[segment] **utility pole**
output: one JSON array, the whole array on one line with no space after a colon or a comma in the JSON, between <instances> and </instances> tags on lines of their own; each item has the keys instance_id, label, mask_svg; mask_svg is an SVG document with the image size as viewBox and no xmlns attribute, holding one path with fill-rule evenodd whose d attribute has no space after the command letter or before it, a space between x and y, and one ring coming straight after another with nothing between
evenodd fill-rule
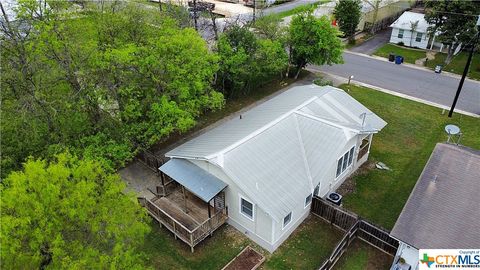
<instances>
[{"instance_id":1,"label":"utility pole","mask_svg":"<svg viewBox=\"0 0 480 270\"><path fill-rule=\"evenodd\" d=\"M457 102L464 83L465 78L468 72L471 62L475 48L479 40L480 36L480 16L479 14L478 19L476 24L477 28L477 34L475 40L472 45L470 51L465 68L464 69L463 74L458 87L453 103L449 112L448 117L452 117L455 107Z\"/></svg>"},{"instance_id":2,"label":"utility pole","mask_svg":"<svg viewBox=\"0 0 480 270\"><path fill-rule=\"evenodd\" d=\"M253 0L253 22L255 22L256 18L256 0Z\"/></svg>"}]
</instances>

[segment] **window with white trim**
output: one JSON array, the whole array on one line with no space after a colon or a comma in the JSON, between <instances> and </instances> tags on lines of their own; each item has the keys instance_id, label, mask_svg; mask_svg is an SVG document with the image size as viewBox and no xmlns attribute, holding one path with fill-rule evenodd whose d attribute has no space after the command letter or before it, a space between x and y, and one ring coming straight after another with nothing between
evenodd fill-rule
<instances>
[{"instance_id":1,"label":"window with white trim","mask_svg":"<svg viewBox=\"0 0 480 270\"><path fill-rule=\"evenodd\" d=\"M247 200L243 198L240 198L240 212L247 217L252 220L253 220L254 212L254 207L253 203L252 203Z\"/></svg>"},{"instance_id":2,"label":"window with white trim","mask_svg":"<svg viewBox=\"0 0 480 270\"><path fill-rule=\"evenodd\" d=\"M352 147L349 152L348 164L349 166L351 165L353 161L354 149L356 147Z\"/></svg>"},{"instance_id":3,"label":"window with white trim","mask_svg":"<svg viewBox=\"0 0 480 270\"><path fill-rule=\"evenodd\" d=\"M404 33L404 29L399 29L398 34L397 38L398 37L399 38L403 38Z\"/></svg>"},{"instance_id":4,"label":"window with white trim","mask_svg":"<svg viewBox=\"0 0 480 270\"><path fill-rule=\"evenodd\" d=\"M354 152L355 146L354 146L342 156L340 158L337 163L336 177L340 176L346 169L352 165L353 161Z\"/></svg>"},{"instance_id":5,"label":"window with white trim","mask_svg":"<svg viewBox=\"0 0 480 270\"><path fill-rule=\"evenodd\" d=\"M312 199L312 194L310 194L306 197L305 202L305 207L306 207L311 203Z\"/></svg>"},{"instance_id":6,"label":"window with white trim","mask_svg":"<svg viewBox=\"0 0 480 270\"><path fill-rule=\"evenodd\" d=\"M417 42L421 42L423 35L422 33L418 33L417 31L416 36L415 42L416 41Z\"/></svg>"},{"instance_id":7,"label":"window with white trim","mask_svg":"<svg viewBox=\"0 0 480 270\"><path fill-rule=\"evenodd\" d=\"M291 212L286 216L284 217L283 221L283 225L282 229L286 227L290 222L292 217L292 212Z\"/></svg>"}]
</instances>

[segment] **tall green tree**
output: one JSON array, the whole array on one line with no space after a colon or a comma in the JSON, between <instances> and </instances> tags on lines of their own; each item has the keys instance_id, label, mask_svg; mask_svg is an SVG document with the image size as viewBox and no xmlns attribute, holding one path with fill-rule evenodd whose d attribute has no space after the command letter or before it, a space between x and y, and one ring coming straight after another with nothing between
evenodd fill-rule
<instances>
[{"instance_id":1,"label":"tall green tree","mask_svg":"<svg viewBox=\"0 0 480 270\"><path fill-rule=\"evenodd\" d=\"M339 34L337 30L331 26L327 17L323 16L319 18L314 17L311 11L294 16L291 22L289 31L290 37L290 63L295 66L297 70L295 78L297 78L302 68L309 64L323 65L328 63L328 65L342 63L343 61L342 55L343 49L342 43L338 36Z\"/></svg>"},{"instance_id":2,"label":"tall green tree","mask_svg":"<svg viewBox=\"0 0 480 270\"><path fill-rule=\"evenodd\" d=\"M116 174L107 173L98 162L78 159L67 153L56 156L52 161L30 159L25 163L22 171L13 172L5 179L0 187L2 213L0 234L2 269L137 269L143 268L143 256L139 248L143 242L144 236L149 230L146 211L137 203L133 194L125 194L125 185Z\"/></svg>"},{"instance_id":3,"label":"tall green tree","mask_svg":"<svg viewBox=\"0 0 480 270\"><path fill-rule=\"evenodd\" d=\"M288 58L283 45L280 41L257 37L247 26L243 27L237 25L233 25L220 36L217 45L217 51L219 58L219 76L217 84L224 93L229 98L248 93L252 88L260 86L276 77L280 78L288 63Z\"/></svg>"},{"instance_id":4,"label":"tall green tree","mask_svg":"<svg viewBox=\"0 0 480 270\"><path fill-rule=\"evenodd\" d=\"M362 4L360 0L340 0L336 5L334 11L335 18L336 18L339 25L340 30L348 37L350 44L355 42L354 36L359 22L360 21Z\"/></svg>"},{"instance_id":5,"label":"tall green tree","mask_svg":"<svg viewBox=\"0 0 480 270\"><path fill-rule=\"evenodd\" d=\"M432 25L428 30L429 30L430 35L438 34L437 39L436 40L448 46L448 54L445 60L446 64L450 63L454 53L458 46L471 45L473 39L477 31L475 25L480 13L480 2L478 1L445 0L433 1L430 0L425 2L426 13L425 18L428 23Z\"/></svg>"},{"instance_id":6,"label":"tall green tree","mask_svg":"<svg viewBox=\"0 0 480 270\"><path fill-rule=\"evenodd\" d=\"M132 157L133 145L149 146L175 132L182 132L192 127L200 113L223 106L223 95L212 88L218 67L218 58L209 50L205 41L194 30L180 28L178 22L165 14L117 1L104 1L94 4L85 1L82 13L76 12L76 6L69 1L45 1L26 0L18 1L16 22L10 22L1 2L0 38L2 75L1 120L2 178L11 170L18 169L27 156L45 157L68 148L80 155L105 161L105 165L117 167ZM106 140L103 146L99 139Z\"/></svg>"}]
</instances>

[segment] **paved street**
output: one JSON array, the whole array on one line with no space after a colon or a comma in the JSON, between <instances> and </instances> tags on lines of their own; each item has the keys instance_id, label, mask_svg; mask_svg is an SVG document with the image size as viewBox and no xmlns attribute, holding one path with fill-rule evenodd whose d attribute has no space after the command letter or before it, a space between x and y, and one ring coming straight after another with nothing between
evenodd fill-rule
<instances>
[{"instance_id":1,"label":"paved street","mask_svg":"<svg viewBox=\"0 0 480 270\"><path fill-rule=\"evenodd\" d=\"M354 80L390 90L400 93L443 105L450 106L454 97L459 81L459 79L442 74L437 74L431 71L413 68L402 65L396 65L392 63L346 52L344 56L345 63L341 65L327 66L315 67L317 66L310 66L311 69L339 76L346 77L354 74ZM466 80L456 108L472 113L480 114L480 82L475 82Z\"/></svg>"}]
</instances>

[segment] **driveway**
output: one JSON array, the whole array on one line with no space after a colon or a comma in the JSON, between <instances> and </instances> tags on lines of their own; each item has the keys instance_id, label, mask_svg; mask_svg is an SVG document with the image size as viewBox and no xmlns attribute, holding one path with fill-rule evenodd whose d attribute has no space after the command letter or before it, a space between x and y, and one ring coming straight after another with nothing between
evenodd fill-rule
<instances>
[{"instance_id":1,"label":"driveway","mask_svg":"<svg viewBox=\"0 0 480 270\"><path fill-rule=\"evenodd\" d=\"M389 42L391 34L392 29L388 28L383 30L379 32L373 37L359 45L350 49L350 51L371 55L379 48L385 44Z\"/></svg>"},{"instance_id":2,"label":"driveway","mask_svg":"<svg viewBox=\"0 0 480 270\"><path fill-rule=\"evenodd\" d=\"M343 56L345 64L329 66L309 66L310 69L346 78L354 74L354 80L420 99L450 107L454 98L459 82L458 78L443 74L437 74L432 71L411 67L404 65L396 65L388 61L378 60L371 57L345 52ZM480 82L469 80L465 80L456 108L474 114L480 115Z\"/></svg>"}]
</instances>

